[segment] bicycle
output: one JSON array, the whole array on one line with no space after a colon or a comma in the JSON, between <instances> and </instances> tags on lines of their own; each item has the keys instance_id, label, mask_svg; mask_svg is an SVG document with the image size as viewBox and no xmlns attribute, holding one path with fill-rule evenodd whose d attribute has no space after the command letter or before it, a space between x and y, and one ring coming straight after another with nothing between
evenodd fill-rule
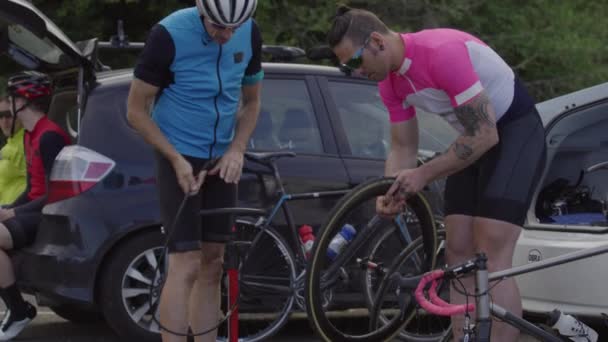
<instances>
[{"instance_id":1,"label":"bicycle","mask_svg":"<svg viewBox=\"0 0 608 342\"><path fill-rule=\"evenodd\" d=\"M382 280L374 290L375 296L369 314L369 323L365 330L357 334L349 334L339 330L324 313L319 303L319 293L331 284L327 270L334 266L328 264L323 252L327 245L327 241L347 214L358 203L373 199L385 193L395 179L386 179L362 184L342 199L335 207L318 237L309 266L306 283L307 289L307 307L309 311L309 317L317 334L326 341L388 341L400 335L405 327L413 321L414 317L421 313L426 316L447 316L471 311L475 306L470 304L460 305L447 304L448 288L449 282L445 281L440 285L439 280L454 280L474 273L476 278L476 293L468 295L475 298L477 319L474 325L467 320L463 328L469 341L489 341L491 328L491 316L495 317L543 341L564 341L565 336L558 336L553 330L537 326L533 323L515 316L499 306L490 302L489 293L491 283L515 276L603 254L608 252L608 246L601 246L586 250L573 252L534 263L488 274L485 255L480 255L465 263L441 270L434 270L437 257L437 241L424 234L406 247L388 267L370 264L364 266L372 268ZM451 326L447 325L441 326L428 337L428 341L448 341L452 336ZM408 206L424 206L424 202L418 194L408 200ZM422 220L423 231L433 231L433 220ZM404 262L414 264L414 267L404 268ZM430 300L425 297L425 292L429 294ZM386 310L387 306L394 310ZM427 289L429 282L431 287Z\"/></svg>"},{"instance_id":2,"label":"bicycle","mask_svg":"<svg viewBox=\"0 0 608 342\"><path fill-rule=\"evenodd\" d=\"M361 244L350 242L333 261L327 257L326 251L331 241L345 223L351 221L353 217L360 217L365 224L359 229L358 236L371 237L382 231L375 229L383 219L375 214L375 200L377 196L384 195L394 181L394 178L381 178L367 181L357 186L336 204L317 237L306 273L306 304L308 317L318 335L327 341L376 341L390 339L402 333L410 334L409 324L413 319L413 310L406 315L399 315L383 310L383 314L388 314L387 319L382 326L365 328L362 323L355 326L341 326L339 321L327 310L322 301L323 293L334 288L339 288L342 282L340 270L351 267L356 267L378 271L384 269L368 259L357 256L361 249ZM435 268L437 258L438 238L434 215L425 197L421 194L417 194L407 199L406 209L399 215L407 224L407 231L416 230L414 237L423 241L421 253L418 258L418 268L421 273ZM367 305L363 305L360 312L362 317L368 316L371 310Z\"/></svg>"},{"instance_id":3,"label":"bicycle","mask_svg":"<svg viewBox=\"0 0 608 342\"><path fill-rule=\"evenodd\" d=\"M272 175L277 188L278 200L269 210L256 208L223 208L201 211L201 215L232 214L236 216L234 231L233 248L226 249L238 252L239 293L238 306L240 316L246 320L256 320L259 326L246 330L239 328L239 341L260 341L276 333L286 322L295 307L303 312L306 308L304 290L306 269L308 261L301 243L292 213L287 202L297 200L304 200L343 196L351 191L347 189L331 191L290 194L284 188L276 162L279 158L294 157L294 152L277 152L257 153L247 152L245 156L247 160L261 166ZM365 248L375 231L384 229L396 231L406 246L420 234L405 224L406 219L390 222L379 219L365 222L367 216L361 215L350 220L353 225L370 227L359 232L348 245L356 251L367 252ZM348 286L351 282L353 272L360 271L361 262L354 267L343 267L336 269L335 279ZM330 309L336 301L335 295L339 289L328 289L321 294L323 309ZM282 234L272 224L281 210L287 225L286 234ZM226 341L228 335L225 327L220 327L218 340ZM224 312L232 312L234 302L222 300L231 303L223 307ZM233 256L226 255L226 259L234 262ZM374 242L377 246L383 244L382 240ZM260 171L249 170L259 175ZM338 305L345 305L338 300ZM260 308L267 309L260 313ZM366 257L370 255L358 255Z\"/></svg>"},{"instance_id":4,"label":"bicycle","mask_svg":"<svg viewBox=\"0 0 608 342\"><path fill-rule=\"evenodd\" d=\"M415 276L402 276L397 272L390 274L383 282L385 287L387 283L396 282L403 293L414 294L417 303L430 314L445 316L460 314L466 314L464 330L466 341L476 341L481 342L490 341L492 317L496 318L526 333L543 341L556 342L568 340L564 338L573 337L584 338L588 333L581 324L573 331L573 335L569 336L560 335L555 331L547 327L539 326L529 321L514 315L491 301L489 292L492 287L491 282L499 282L508 278L600 255L608 252L608 245L585 249L553 257L531 264L518 266L497 272L489 273L486 266L487 258L483 253L479 253L476 257L461 264ZM458 305L450 304L437 296L436 288L439 281L454 281L470 275L475 275L476 288L475 293L469 295L475 298L475 303L467 303ZM468 316L471 311L476 311L476 324L471 324ZM439 341L447 341L451 336L451 332L447 331ZM381 302L382 296L386 295L386 291L379 291L377 300ZM431 283L427 298L425 294L426 288ZM410 302L410 307L414 304Z\"/></svg>"}]
</instances>

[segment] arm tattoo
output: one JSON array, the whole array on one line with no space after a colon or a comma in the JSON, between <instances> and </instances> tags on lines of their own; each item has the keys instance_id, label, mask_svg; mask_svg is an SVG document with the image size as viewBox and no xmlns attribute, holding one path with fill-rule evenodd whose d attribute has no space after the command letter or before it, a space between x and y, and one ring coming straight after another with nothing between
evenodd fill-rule
<instances>
[{"instance_id":1,"label":"arm tattoo","mask_svg":"<svg viewBox=\"0 0 608 342\"><path fill-rule=\"evenodd\" d=\"M473 154L473 149L469 146L466 144L455 142L453 146L454 146L454 150L457 157L462 160L466 160L470 158Z\"/></svg>"},{"instance_id":2,"label":"arm tattoo","mask_svg":"<svg viewBox=\"0 0 608 342\"><path fill-rule=\"evenodd\" d=\"M482 94L469 103L455 108L455 115L464 128L466 136L474 136L481 130L482 126L495 127L495 124L488 113L490 102L486 94Z\"/></svg>"}]
</instances>

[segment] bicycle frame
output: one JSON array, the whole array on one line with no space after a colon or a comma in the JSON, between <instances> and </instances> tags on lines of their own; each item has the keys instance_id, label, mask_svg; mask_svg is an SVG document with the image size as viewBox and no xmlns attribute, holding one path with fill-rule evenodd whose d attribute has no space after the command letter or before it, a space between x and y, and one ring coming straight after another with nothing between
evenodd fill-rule
<instances>
[{"instance_id":1,"label":"bicycle frame","mask_svg":"<svg viewBox=\"0 0 608 342\"><path fill-rule=\"evenodd\" d=\"M531 264L514 267L510 269L502 271L490 273L486 285L490 282L504 279L515 276L532 272L538 270L546 269L552 267L603 254L608 253L608 245L604 246L600 246L585 250L581 250L554 257L538 262ZM511 325L536 337L543 338L548 337L545 331L532 324L527 321L512 314L503 308L489 302L489 298L487 298L479 305L489 306L491 314L506 321ZM562 341L554 336L548 341ZM477 279L478 286L484 279Z\"/></svg>"},{"instance_id":2,"label":"bicycle frame","mask_svg":"<svg viewBox=\"0 0 608 342\"><path fill-rule=\"evenodd\" d=\"M329 287L340 277L340 270L348 260L351 260L359 250L376 232L376 230L372 228L382 219L376 214L363 228L359 230L354 240L349 243L348 248L344 249L336 258L325 272L325 275L322 279L321 289ZM407 225L400 215L395 220L399 228L400 235L408 245L413 240L407 228Z\"/></svg>"},{"instance_id":3,"label":"bicycle frame","mask_svg":"<svg viewBox=\"0 0 608 342\"><path fill-rule=\"evenodd\" d=\"M296 279L296 289L304 279L306 264L306 257L302 244L298 243L300 240L293 215L287 202L298 200L304 200L342 196L348 193L350 189L292 194L286 192L278 168L274 162L268 163L257 163L270 170L278 188L279 198L270 210L242 207L201 210L201 215L213 215L230 214L244 216L254 216L259 218L256 224L260 224L260 231L252 241L250 249L254 249L265 231L273 222L279 211L283 212L291 240L292 248L296 255L296 265L300 271ZM373 226L381 219L375 215L357 234L346 249L339 255L326 272L332 277L324 280L324 287L330 286L340 277L340 269L346 261L350 260L371 237L376 232ZM400 214L395 221L399 229L399 235L407 245L413 241L404 218ZM270 287L276 291L283 292L291 292L295 289L288 289L280 286ZM263 172L250 170L250 172L259 174Z\"/></svg>"},{"instance_id":4,"label":"bicycle frame","mask_svg":"<svg viewBox=\"0 0 608 342\"><path fill-rule=\"evenodd\" d=\"M521 330L544 341L557 342L564 340L551 334L522 318L518 317L496 304L490 302L489 290L491 282L503 280L507 278L580 260L603 254L608 253L608 244L589 249L572 252L531 264L518 266L505 270L491 273L487 272L485 255L481 254L463 264L449 268L444 272L445 279L467 276L475 272L477 306L476 311L476 341L489 341L491 332L491 316L496 317ZM413 284L420 282L418 288L424 287L424 277L429 274L417 277L400 277L400 287L411 290ZM419 303L432 313L441 314L435 309L425 307L426 303ZM455 307L451 305L439 305L439 307ZM422 302L430 303L427 299Z\"/></svg>"},{"instance_id":5,"label":"bicycle frame","mask_svg":"<svg viewBox=\"0 0 608 342\"><path fill-rule=\"evenodd\" d=\"M278 168L273 161L265 163L253 161L272 171L272 175L277 185L278 189L279 198L271 209L267 210L256 208L242 207L220 208L201 210L200 214L204 216L209 215L221 215L230 214L238 216L250 216L257 217L256 225L259 225L260 231L254 238L250 246L251 251L255 248L264 232L272 223L281 209L283 211L289 232L286 237L290 240L291 248L295 253L296 259L296 266L301 272L296 280L302 278L304 272L306 260L305 253L302 244L299 243L299 237L294 218L287 202L291 201L343 196L350 191L350 189L292 194L287 193L282 182ZM278 292L291 293L294 289L281 286L263 285ZM259 174L263 172L250 171ZM246 261L247 255L244 256Z\"/></svg>"},{"instance_id":6,"label":"bicycle frame","mask_svg":"<svg viewBox=\"0 0 608 342\"><path fill-rule=\"evenodd\" d=\"M306 259L304 250L302 244L298 243L299 239L298 231L290 208L287 202L298 200L304 200L321 198L342 196L350 190L341 190L318 192L314 192L294 194L287 194L284 189L282 183L280 186L280 194L281 196L266 218L262 227L262 231L270 225L281 209L285 217L291 240L298 260L301 264L299 266L303 267Z\"/></svg>"},{"instance_id":7,"label":"bicycle frame","mask_svg":"<svg viewBox=\"0 0 608 342\"><path fill-rule=\"evenodd\" d=\"M305 268L306 260L305 252L300 242L298 232L291 211L287 202L298 200L303 200L342 196L348 193L350 189L292 194L287 193L282 182L278 168L275 163L261 164L271 169L273 177L278 187L279 199L264 219L265 220L261 228L262 231L268 227L273 221L279 210L283 211L289 231L293 249L296 253L298 265L301 269ZM372 228L364 231L370 234L362 234L359 231L355 238L349 245L356 246L348 248L349 253L344 252L344 256L340 255L336 263L336 268L332 268L333 271L337 271L344 261L349 259L366 242L373 232ZM402 219L397 221L401 235L408 244L413 240L410 235L405 222ZM256 238L252 243L252 249L257 241ZM302 272L298 278L299 280L304 276ZM368 222L367 226L371 226Z\"/></svg>"}]
</instances>

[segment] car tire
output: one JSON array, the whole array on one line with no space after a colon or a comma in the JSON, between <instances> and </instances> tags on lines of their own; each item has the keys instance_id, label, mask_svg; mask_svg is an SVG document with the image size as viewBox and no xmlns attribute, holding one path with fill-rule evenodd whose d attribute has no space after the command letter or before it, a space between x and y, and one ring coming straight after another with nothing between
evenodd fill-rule
<instances>
[{"instance_id":1,"label":"car tire","mask_svg":"<svg viewBox=\"0 0 608 342\"><path fill-rule=\"evenodd\" d=\"M93 324L99 323L104 321L103 315L99 312L85 310L81 308L75 306L64 304L59 305L53 305L49 307L54 313L60 317L73 323L82 325Z\"/></svg>"},{"instance_id":2,"label":"car tire","mask_svg":"<svg viewBox=\"0 0 608 342\"><path fill-rule=\"evenodd\" d=\"M139 274L150 279L154 271L152 266L145 271L139 268L145 268L145 256L149 256L149 252L153 252L157 259L163 252L164 236L158 228L139 233L125 241L120 243L111 254L102 275L100 286L100 303L103 314L108 324L122 339L130 341L155 342L162 340L157 326L151 319L152 315L148 314L147 322L143 317L137 322L132 312L149 305L149 291L143 282L137 289L142 293L127 299L133 301L128 304L123 294L123 289L128 281L133 281L132 277L127 277L127 272L137 270ZM144 255L144 261L140 260ZM161 266L160 272L164 271ZM137 288L133 285L128 287ZM152 280L156 283L157 279Z\"/></svg>"}]
</instances>

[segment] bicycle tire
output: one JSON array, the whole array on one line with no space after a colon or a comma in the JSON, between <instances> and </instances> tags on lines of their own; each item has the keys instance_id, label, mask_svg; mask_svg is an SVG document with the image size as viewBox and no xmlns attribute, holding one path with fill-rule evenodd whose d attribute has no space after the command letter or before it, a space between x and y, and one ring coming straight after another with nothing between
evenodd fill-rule
<instances>
[{"instance_id":1,"label":"bicycle tire","mask_svg":"<svg viewBox=\"0 0 608 342\"><path fill-rule=\"evenodd\" d=\"M276 272L276 262L282 258L284 262L283 269L288 280L281 278L281 282L289 281L282 285L291 291L294 285L296 274L296 264L294 254L286 240L272 227L268 226L262 231L260 226L248 221L240 220L235 226L237 230L235 241L252 242L258 237L258 241L247 250L239 268L239 322L247 321L241 319L245 313L240 307L248 301L255 301L250 304L255 306L259 303L267 306L270 300L281 299L277 293L270 293L256 294L256 289L261 290L262 286L254 285L254 277L248 276L249 272L255 272L255 279L259 279L263 276L260 272L264 270ZM276 313L267 314L272 317L270 324L259 330L254 330L249 335L244 325L239 324L239 342L255 342L265 340L279 331L286 324L294 304L294 293L290 292L284 299ZM218 332L217 341L227 342L226 329L228 325L224 324ZM253 311L252 316L264 314ZM274 292L269 287L263 291ZM255 280L255 284L260 284L260 280ZM276 286L268 283L267 287ZM224 298L221 303L226 303ZM274 260L266 260L270 257ZM269 265L264 261L270 261ZM268 269L271 265L273 269Z\"/></svg>"},{"instance_id":2,"label":"bicycle tire","mask_svg":"<svg viewBox=\"0 0 608 342\"><path fill-rule=\"evenodd\" d=\"M325 341L382 341L389 340L398 335L402 328L413 318L412 311L398 316L388 324L381 326L377 329L360 335L352 335L341 332L332 324L323 308L321 301L323 268L326 262L326 252L330 242L340 229L345 218L362 203L373 200L375 204L375 197L385 194L394 182L394 178L380 178L367 181L354 188L337 203L330 213L324 225L318 234L315 243L307 268L306 281L306 301L308 317L315 332ZM435 224L430 206L425 198L420 194L416 194L407 199L407 205L419 218L422 228L422 238L427 255L433 255L437 247L437 240ZM424 269L428 270L435 266L433 258L424 258Z\"/></svg>"},{"instance_id":3,"label":"bicycle tire","mask_svg":"<svg viewBox=\"0 0 608 342\"><path fill-rule=\"evenodd\" d=\"M433 342L444 341L446 336L446 332L452 329L448 318L438 318L438 322L421 322L422 320L431 318L430 314L419 317L415 316L416 321L410 321L400 333L398 337L403 340L414 342ZM399 256L392 261L386 272L387 275L402 271L406 266L409 271L412 266L412 257L418 252L423 243L421 239L417 238L400 252ZM380 289L382 280L376 284L379 287L374 287L372 280L373 276L368 269L362 275L363 279L367 305L373 316L373 310L378 290L386 291L388 289ZM368 255L373 261L373 257L378 249L379 251L386 240L392 238L392 230L387 228L380 234L376 238L370 245ZM389 319L381 313L383 312L378 312L376 320L385 325ZM445 240L446 233L443 229L437 232L438 241ZM439 249L435 255L437 259L435 263L440 264L446 260L440 260L445 257L440 255ZM439 326L439 331L435 330Z\"/></svg>"}]
</instances>

